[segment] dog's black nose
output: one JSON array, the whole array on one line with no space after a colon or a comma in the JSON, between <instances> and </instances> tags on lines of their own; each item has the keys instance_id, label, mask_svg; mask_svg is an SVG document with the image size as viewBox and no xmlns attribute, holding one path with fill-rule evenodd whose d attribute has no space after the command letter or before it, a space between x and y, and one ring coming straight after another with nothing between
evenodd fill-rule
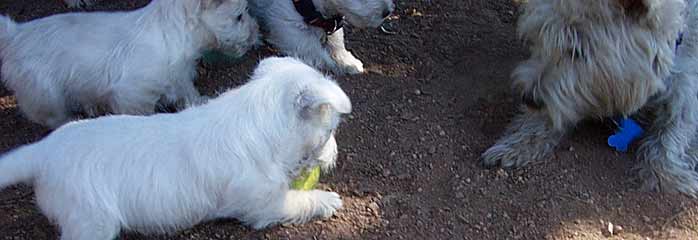
<instances>
[{"instance_id":1,"label":"dog's black nose","mask_svg":"<svg viewBox=\"0 0 698 240\"><path fill-rule=\"evenodd\" d=\"M383 11L383 18L385 18L389 17L392 13L392 11L388 9L387 9Z\"/></svg>"}]
</instances>

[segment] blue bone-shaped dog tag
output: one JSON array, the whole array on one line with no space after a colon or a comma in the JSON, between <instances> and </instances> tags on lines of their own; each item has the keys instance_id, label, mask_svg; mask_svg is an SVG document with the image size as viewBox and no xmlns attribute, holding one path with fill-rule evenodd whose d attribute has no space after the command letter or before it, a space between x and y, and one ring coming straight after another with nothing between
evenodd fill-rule
<instances>
[{"instance_id":1,"label":"blue bone-shaped dog tag","mask_svg":"<svg viewBox=\"0 0 698 240\"><path fill-rule=\"evenodd\" d=\"M643 130L634 120L627 118L622 118L620 122L619 129L616 133L608 138L608 145L614 148L618 151L622 152L626 152L629 146L634 140L638 138L643 134Z\"/></svg>"}]
</instances>

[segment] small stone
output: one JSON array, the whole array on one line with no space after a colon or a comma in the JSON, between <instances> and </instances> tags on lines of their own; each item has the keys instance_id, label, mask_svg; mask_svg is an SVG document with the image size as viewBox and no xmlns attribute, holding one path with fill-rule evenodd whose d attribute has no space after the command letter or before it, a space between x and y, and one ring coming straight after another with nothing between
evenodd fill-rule
<instances>
[{"instance_id":1,"label":"small stone","mask_svg":"<svg viewBox=\"0 0 698 240\"><path fill-rule=\"evenodd\" d=\"M382 175L385 177L389 177L391 175L391 171L386 169L387 170L384 170Z\"/></svg>"},{"instance_id":2,"label":"small stone","mask_svg":"<svg viewBox=\"0 0 698 240\"><path fill-rule=\"evenodd\" d=\"M417 88L414 92L415 95L421 95L422 93L422 91L418 89Z\"/></svg>"},{"instance_id":3,"label":"small stone","mask_svg":"<svg viewBox=\"0 0 698 240\"><path fill-rule=\"evenodd\" d=\"M651 218L647 216L644 216L643 214L642 218L643 222L648 223L652 222L651 221Z\"/></svg>"},{"instance_id":4,"label":"small stone","mask_svg":"<svg viewBox=\"0 0 698 240\"><path fill-rule=\"evenodd\" d=\"M609 236L611 236L619 234L623 231L623 228L619 225L614 225L613 223L609 222L608 222L604 232L604 235Z\"/></svg>"},{"instance_id":5,"label":"small stone","mask_svg":"<svg viewBox=\"0 0 698 240\"><path fill-rule=\"evenodd\" d=\"M457 192L455 195L456 198L459 199L464 199L465 197L464 193L460 192Z\"/></svg>"},{"instance_id":6,"label":"small stone","mask_svg":"<svg viewBox=\"0 0 698 240\"><path fill-rule=\"evenodd\" d=\"M379 214L379 212L380 208L378 204L374 202L371 202L368 206L368 210L372 212L374 215L378 216Z\"/></svg>"},{"instance_id":7,"label":"small stone","mask_svg":"<svg viewBox=\"0 0 698 240\"><path fill-rule=\"evenodd\" d=\"M613 229L613 233L614 235L622 233L624 229L623 230L622 226L616 225L614 225Z\"/></svg>"},{"instance_id":8,"label":"small stone","mask_svg":"<svg viewBox=\"0 0 698 240\"><path fill-rule=\"evenodd\" d=\"M508 175L508 173L504 170L502 169L498 169L496 173L497 176L503 177L507 177Z\"/></svg>"}]
</instances>

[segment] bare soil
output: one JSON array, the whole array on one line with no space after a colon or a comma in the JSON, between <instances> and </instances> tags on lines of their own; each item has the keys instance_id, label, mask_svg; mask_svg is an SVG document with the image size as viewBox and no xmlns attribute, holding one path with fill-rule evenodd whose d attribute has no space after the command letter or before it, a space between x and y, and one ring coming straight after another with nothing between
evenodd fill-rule
<instances>
[{"instance_id":1,"label":"bare soil","mask_svg":"<svg viewBox=\"0 0 698 240\"><path fill-rule=\"evenodd\" d=\"M340 150L339 164L333 175L323 177L321 187L338 191L345 201L345 208L329 220L320 220L303 225L280 226L256 232L231 219L205 223L172 236L144 236L136 234L122 234L122 239L489 239L698 239L698 201L681 196L638 191L631 169L635 160L634 153L616 153L606 146L605 139L613 130L611 123L589 122L579 126L549 159L515 170L484 169L478 163L478 156L496 140L517 110L518 100L511 96L509 75L516 63L526 57L526 48L515 36L517 5L510 0L398 0L397 18L388 23L395 35L378 32L349 30L347 46L367 65L368 74L337 78L352 100L356 109L338 135ZM0 192L0 239L58 239L57 229L37 210L30 187L15 185ZM33 142L48 134L48 130L25 120L18 112L11 92L0 88L0 153ZM258 60L276 52L266 46L251 53L238 64L227 67L202 66L198 85L203 93L211 95L243 83ZM68 11L58 0L0 0L0 13L24 21ZM89 10L124 10L143 6L147 0L106 0ZM621 226L622 231L609 234L608 223Z\"/></svg>"}]
</instances>

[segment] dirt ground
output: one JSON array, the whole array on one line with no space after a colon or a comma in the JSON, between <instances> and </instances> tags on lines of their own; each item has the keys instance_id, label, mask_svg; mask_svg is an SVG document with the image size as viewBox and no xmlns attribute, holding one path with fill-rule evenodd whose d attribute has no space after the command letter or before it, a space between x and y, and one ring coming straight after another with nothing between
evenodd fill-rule
<instances>
[{"instance_id":1,"label":"dirt ground","mask_svg":"<svg viewBox=\"0 0 698 240\"><path fill-rule=\"evenodd\" d=\"M339 132L340 157L334 175L322 177L322 187L340 192L346 206L330 219L299 225L280 226L256 232L231 219L202 224L173 236L146 236L123 233L122 239L485 239L698 239L698 201L679 196L638 191L631 169L635 160L633 152L623 154L612 151L604 142L613 129L609 123L591 122L583 124L562 144L551 158L522 169L508 171L482 168L478 164L478 155L496 140L517 109L517 100L511 95L509 75L515 64L526 56L525 46L515 37L516 5L509 0L410 0L397 2L396 17L388 25L396 34L349 30L347 46L367 65L368 73L360 76L338 77L338 81L352 99L355 110ZM30 187L14 186L0 192L0 239L58 239L57 229L37 210ZM44 137L49 131L22 118L9 91L0 88L0 153ZM260 58L275 53L269 47L251 52L241 63L227 67L202 66L198 87L208 95L242 84ZM24 21L67 11L58 0L0 0L0 13ZM132 9L143 5L147 1L131 0L106 0L90 10ZM609 223L623 227L613 235L606 230Z\"/></svg>"}]
</instances>

